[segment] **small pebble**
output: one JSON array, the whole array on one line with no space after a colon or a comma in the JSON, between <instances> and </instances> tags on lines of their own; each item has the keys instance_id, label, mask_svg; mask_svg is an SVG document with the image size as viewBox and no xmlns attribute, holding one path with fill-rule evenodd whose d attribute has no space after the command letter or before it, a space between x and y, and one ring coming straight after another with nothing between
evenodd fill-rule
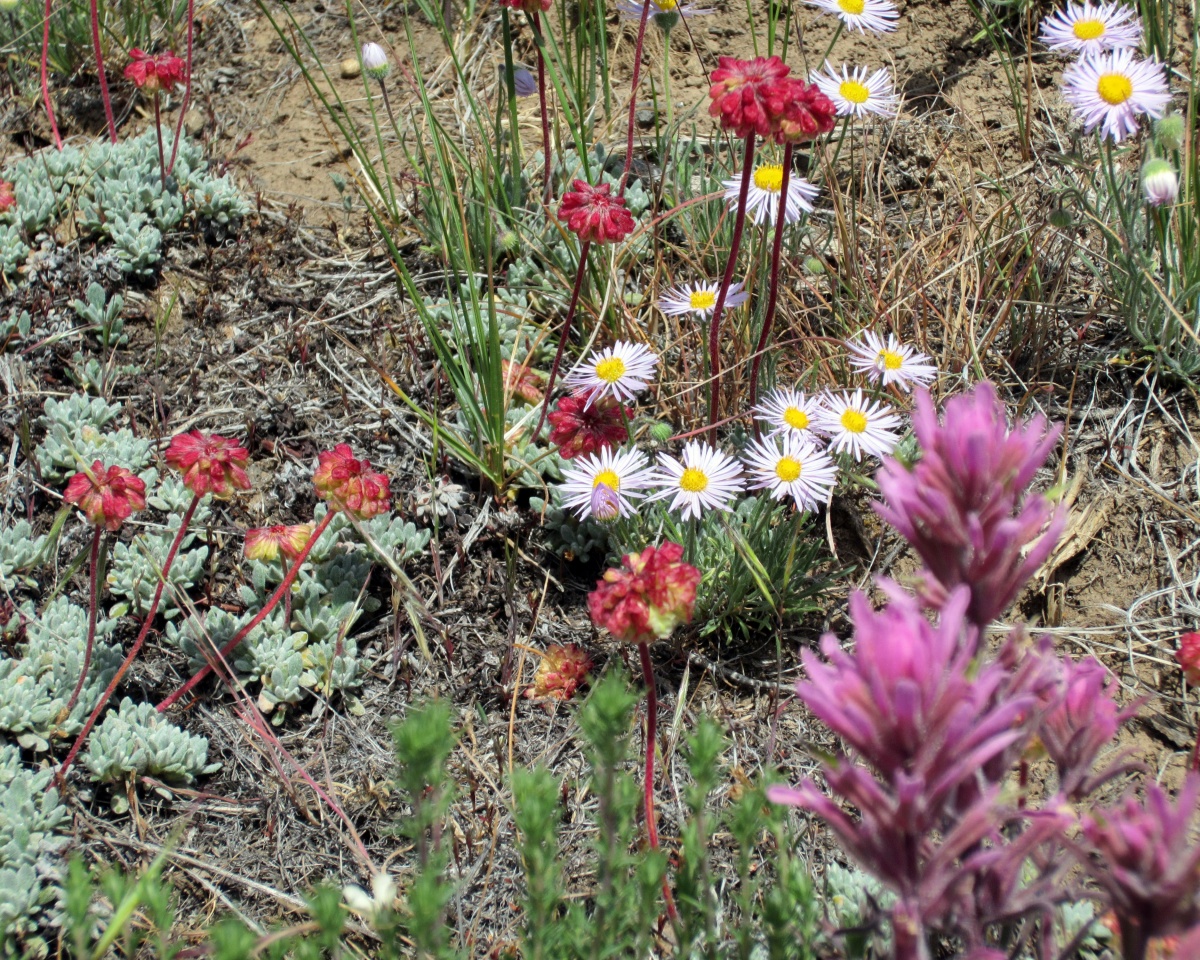
<instances>
[{"instance_id":1,"label":"small pebble","mask_svg":"<svg viewBox=\"0 0 1200 960\"><path fill-rule=\"evenodd\" d=\"M361 62L356 58L347 58L342 61L340 66L341 76L344 78L353 78L358 77L361 73Z\"/></svg>"}]
</instances>

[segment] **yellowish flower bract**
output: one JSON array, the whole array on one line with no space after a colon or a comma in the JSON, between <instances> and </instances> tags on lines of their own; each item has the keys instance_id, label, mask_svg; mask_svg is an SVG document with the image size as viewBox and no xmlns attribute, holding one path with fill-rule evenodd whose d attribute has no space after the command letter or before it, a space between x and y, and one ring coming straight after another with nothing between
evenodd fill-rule
<instances>
[{"instance_id":1,"label":"yellowish flower bract","mask_svg":"<svg viewBox=\"0 0 1200 960\"><path fill-rule=\"evenodd\" d=\"M799 510L814 510L827 501L837 479L837 466L828 455L808 442L788 435L778 438L752 441L746 450L743 459L753 480L749 485L751 489L768 489L774 499L781 500L791 496Z\"/></svg>"},{"instance_id":2,"label":"yellowish flower bract","mask_svg":"<svg viewBox=\"0 0 1200 960\"><path fill-rule=\"evenodd\" d=\"M860 388L850 393L828 393L818 418L818 426L830 435L830 449L834 452L851 454L855 460L861 460L866 456L882 457L891 453L900 439L895 431L902 423L887 404L866 398Z\"/></svg>"},{"instance_id":3,"label":"yellowish flower bract","mask_svg":"<svg viewBox=\"0 0 1200 960\"><path fill-rule=\"evenodd\" d=\"M654 377L659 358L656 354L644 345L625 341L618 341L610 347L594 352L568 375L564 382L566 386L573 389L590 391L589 406L605 395L611 395L620 400L633 400L637 395L645 390Z\"/></svg>"},{"instance_id":4,"label":"yellowish flower bract","mask_svg":"<svg viewBox=\"0 0 1200 960\"><path fill-rule=\"evenodd\" d=\"M692 440L686 444L679 460L666 454L661 454L658 461L658 470L651 483L660 489L649 498L655 500L673 497L668 509L680 512L683 518L698 517L706 510L729 510L734 499L744 488L741 468L737 461L704 442Z\"/></svg>"},{"instance_id":5,"label":"yellowish flower bract","mask_svg":"<svg viewBox=\"0 0 1200 960\"><path fill-rule=\"evenodd\" d=\"M889 333L886 340L872 331L864 331L861 341L848 341L847 346L851 354L851 364L858 372L863 374L872 382L880 383L884 387L895 384L908 393L914 383L927 384L937 378L937 367L928 363L929 357L916 351L914 347L902 344L895 334Z\"/></svg>"}]
</instances>

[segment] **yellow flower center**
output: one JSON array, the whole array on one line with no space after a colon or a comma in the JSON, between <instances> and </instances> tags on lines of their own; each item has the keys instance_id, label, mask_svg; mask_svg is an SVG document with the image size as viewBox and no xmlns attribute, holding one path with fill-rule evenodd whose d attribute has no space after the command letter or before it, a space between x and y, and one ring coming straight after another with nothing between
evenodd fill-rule
<instances>
[{"instance_id":1,"label":"yellow flower center","mask_svg":"<svg viewBox=\"0 0 1200 960\"><path fill-rule=\"evenodd\" d=\"M810 421L808 415L802 410L794 406L790 406L783 413L782 418L785 424L796 430L804 430L808 428Z\"/></svg>"},{"instance_id":2,"label":"yellow flower center","mask_svg":"<svg viewBox=\"0 0 1200 960\"><path fill-rule=\"evenodd\" d=\"M619 491L620 480L618 475L614 471L605 469L598 473L593 480L593 489L603 484L611 490L615 492Z\"/></svg>"},{"instance_id":3,"label":"yellow flower center","mask_svg":"<svg viewBox=\"0 0 1200 960\"><path fill-rule=\"evenodd\" d=\"M844 99L852 103L861 105L868 101L870 93L869 89L863 84L854 80L844 80L839 87L839 92Z\"/></svg>"},{"instance_id":4,"label":"yellow flower center","mask_svg":"<svg viewBox=\"0 0 1200 960\"><path fill-rule=\"evenodd\" d=\"M676 0L654 0L656 6L660 11L667 12L671 12L675 11L678 5Z\"/></svg>"},{"instance_id":5,"label":"yellow flower center","mask_svg":"<svg viewBox=\"0 0 1200 960\"><path fill-rule=\"evenodd\" d=\"M620 358L615 356L596 363L595 374L598 379L610 384L615 383L623 377L626 371L625 362Z\"/></svg>"},{"instance_id":6,"label":"yellow flower center","mask_svg":"<svg viewBox=\"0 0 1200 960\"><path fill-rule=\"evenodd\" d=\"M864 12L865 4L865 0L837 0L839 6L842 11L848 14L856 16L860 15Z\"/></svg>"},{"instance_id":7,"label":"yellow flower center","mask_svg":"<svg viewBox=\"0 0 1200 960\"><path fill-rule=\"evenodd\" d=\"M1097 84L1097 91L1100 97L1107 103L1114 106L1122 104L1128 100L1133 94L1133 84L1124 74L1105 74L1100 77Z\"/></svg>"},{"instance_id":8,"label":"yellow flower center","mask_svg":"<svg viewBox=\"0 0 1200 960\"><path fill-rule=\"evenodd\" d=\"M1082 41L1094 40L1104 35L1106 28L1102 20L1090 19L1092 20L1079 20L1075 22L1072 29L1076 38Z\"/></svg>"},{"instance_id":9,"label":"yellow flower center","mask_svg":"<svg viewBox=\"0 0 1200 960\"><path fill-rule=\"evenodd\" d=\"M782 187L783 173L782 164L760 166L755 171L753 178L756 187L771 193L779 193Z\"/></svg>"},{"instance_id":10,"label":"yellow flower center","mask_svg":"<svg viewBox=\"0 0 1200 960\"><path fill-rule=\"evenodd\" d=\"M706 475L701 471L690 467L685 469L679 481L679 486L683 491L691 493L699 493L704 491L709 485L709 481Z\"/></svg>"},{"instance_id":11,"label":"yellow flower center","mask_svg":"<svg viewBox=\"0 0 1200 960\"><path fill-rule=\"evenodd\" d=\"M693 310L706 310L714 307L716 300L716 294L708 290L696 290L690 294L690 305Z\"/></svg>"},{"instance_id":12,"label":"yellow flower center","mask_svg":"<svg viewBox=\"0 0 1200 960\"><path fill-rule=\"evenodd\" d=\"M789 456L784 456L777 463L775 469L776 474L780 481L786 483L790 483L798 479L802 472L802 465L796 460Z\"/></svg>"},{"instance_id":13,"label":"yellow flower center","mask_svg":"<svg viewBox=\"0 0 1200 960\"><path fill-rule=\"evenodd\" d=\"M903 365L903 358L900 354L887 350L881 350L877 357L877 362L881 362L885 370L893 371L901 369Z\"/></svg>"},{"instance_id":14,"label":"yellow flower center","mask_svg":"<svg viewBox=\"0 0 1200 960\"><path fill-rule=\"evenodd\" d=\"M865 414L860 411L852 409L847 409L842 415L840 419L841 426L850 433L861 434L866 430L868 422Z\"/></svg>"}]
</instances>

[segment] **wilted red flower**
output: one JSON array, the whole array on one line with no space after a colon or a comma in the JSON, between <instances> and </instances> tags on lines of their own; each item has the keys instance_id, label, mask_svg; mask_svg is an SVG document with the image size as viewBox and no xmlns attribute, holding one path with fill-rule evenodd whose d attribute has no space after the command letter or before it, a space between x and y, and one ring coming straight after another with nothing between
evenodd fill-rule
<instances>
[{"instance_id":1,"label":"wilted red flower","mask_svg":"<svg viewBox=\"0 0 1200 960\"><path fill-rule=\"evenodd\" d=\"M584 242L606 243L622 241L634 228L634 220L626 208L624 197L610 195L612 186L606 183L594 186L581 179L575 179L571 190L564 195L557 216Z\"/></svg>"},{"instance_id":2,"label":"wilted red flower","mask_svg":"<svg viewBox=\"0 0 1200 960\"><path fill-rule=\"evenodd\" d=\"M319 465L312 478L319 497L327 502L335 509L348 512L362 521L390 510L390 495L389 480L385 475L372 471L370 461L354 459L350 446L343 443L335 446L332 450L319 453Z\"/></svg>"},{"instance_id":3,"label":"wilted red flower","mask_svg":"<svg viewBox=\"0 0 1200 960\"><path fill-rule=\"evenodd\" d=\"M244 468L248 460L248 451L233 440L216 435L195 430L173 437L164 456L167 463L182 474L184 484L198 497L210 492L218 496L228 496L234 489L247 490L251 485Z\"/></svg>"},{"instance_id":4,"label":"wilted red flower","mask_svg":"<svg viewBox=\"0 0 1200 960\"><path fill-rule=\"evenodd\" d=\"M1180 638L1180 646L1174 657L1183 670L1185 678L1188 684L1194 687L1200 687L1200 632L1186 632Z\"/></svg>"},{"instance_id":5,"label":"wilted red flower","mask_svg":"<svg viewBox=\"0 0 1200 960\"><path fill-rule=\"evenodd\" d=\"M173 55L171 51L162 54L152 55L136 48L130 52L131 63L125 68L124 75L127 79L132 80L138 88L154 92L161 90L168 92L176 85L183 82L186 68L184 60Z\"/></svg>"},{"instance_id":6,"label":"wilted red flower","mask_svg":"<svg viewBox=\"0 0 1200 960\"><path fill-rule=\"evenodd\" d=\"M540 375L529 370L527 366L513 363L503 358L501 362L502 373L505 389L530 404L535 405L543 401L545 388L545 378Z\"/></svg>"},{"instance_id":7,"label":"wilted red flower","mask_svg":"<svg viewBox=\"0 0 1200 960\"><path fill-rule=\"evenodd\" d=\"M830 132L834 128L837 106L815 85L805 84L802 80L789 78L785 81L788 93L781 115L778 120L777 141L796 143L806 142L821 134Z\"/></svg>"},{"instance_id":8,"label":"wilted red flower","mask_svg":"<svg viewBox=\"0 0 1200 960\"><path fill-rule=\"evenodd\" d=\"M538 12L545 12L550 10L553 0L500 0L500 5L512 8L518 10L522 10L531 15Z\"/></svg>"},{"instance_id":9,"label":"wilted red flower","mask_svg":"<svg viewBox=\"0 0 1200 960\"><path fill-rule=\"evenodd\" d=\"M0 214L6 213L16 205L13 183L0 180Z\"/></svg>"},{"instance_id":10,"label":"wilted red flower","mask_svg":"<svg viewBox=\"0 0 1200 960\"><path fill-rule=\"evenodd\" d=\"M313 532L314 524L307 523L294 525L279 525L263 528L248 529L245 536L244 553L248 559L266 561L275 561L281 556L289 560L295 560L307 544Z\"/></svg>"},{"instance_id":11,"label":"wilted red flower","mask_svg":"<svg viewBox=\"0 0 1200 960\"><path fill-rule=\"evenodd\" d=\"M766 138L774 134L787 102L793 94L786 80L791 69L777 56L767 58L757 57L747 60L721 56L718 68L712 71L709 95L712 101L709 108L710 115L720 120L722 128L734 132L738 137L747 138L757 135Z\"/></svg>"},{"instance_id":12,"label":"wilted red flower","mask_svg":"<svg viewBox=\"0 0 1200 960\"><path fill-rule=\"evenodd\" d=\"M696 568L682 561L683 547L669 541L660 547L648 546L639 554L624 555L621 568L610 568L588 597L589 612L595 624L606 629L617 639L635 643L645 643L668 637L679 624L691 621L701 572Z\"/></svg>"},{"instance_id":13,"label":"wilted red flower","mask_svg":"<svg viewBox=\"0 0 1200 960\"><path fill-rule=\"evenodd\" d=\"M90 469L75 474L69 482L64 493L65 501L79 506L94 526L103 526L110 531L116 531L135 510L142 510L146 507L144 482L126 469L118 466L105 468L101 461L95 460Z\"/></svg>"},{"instance_id":14,"label":"wilted red flower","mask_svg":"<svg viewBox=\"0 0 1200 960\"><path fill-rule=\"evenodd\" d=\"M586 652L578 644L552 645L545 652L535 675L533 683L524 693L526 698L569 700L588 676L593 667L593 662Z\"/></svg>"},{"instance_id":15,"label":"wilted red flower","mask_svg":"<svg viewBox=\"0 0 1200 960\"><path fill-rule=\"evenodd\" d=\"M604 448L620 446L628 439L627 421L632 419L634 412L631 407L625 407L625 419L622 419L620 407L615 397L606 396L588 404L592 391L582 391L560 398L555 409L546 416L552 427L548 442L558 446L558 454L565 459L596 453Z\"/></svg>"}]
</instances>

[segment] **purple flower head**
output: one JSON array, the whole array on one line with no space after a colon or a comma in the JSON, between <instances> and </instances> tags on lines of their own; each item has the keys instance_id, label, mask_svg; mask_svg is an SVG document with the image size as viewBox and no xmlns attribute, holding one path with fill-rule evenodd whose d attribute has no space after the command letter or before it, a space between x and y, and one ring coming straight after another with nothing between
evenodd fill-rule
<instances>
[{"instance_id":1,"label":"purple flower head","mask_svg":"<svg viewBox=\"0 0 1200 960\"><path fill-rule=\"evenodd\" d=\"M1002 613L1013 601L1022 585L1048 557L1062 530L1066 517L1039 494L1026 496L1026 489L1050 452L1061 430L1039 417L1012 429L1007 426L1004 407L990 384L983 383L968 394L947 401L941 424L927 391L917 391L913 423L923 457L910 471L893 458L886 458L877 478L886 503L876 505L876 511L910 543L925 564L922 598L931 606L941 606L952 589L965 583L971 591L966 618L981 628Z\"/></svg>"},{"instance_id":2,"label":"purple flower head","mask_svg":"<svg viewBox=\"0 0 1200 960\"><path fill-rule=\"evenodd\" d=\"M1123 767L1114 766L1094 776L1091 770L1100 753L1110 745L1120 726L1137 711L1137 702L1121 711L1108 691L1108 671L1093 657L1078 662L1065 656L1057 665L1058 681L1042 694L1044 710L1037 733L1047 753L1057 767L1060 791L1072 800L1079 800L1122 771Z\"/></svg>"},{"instance_id":3,"label":"purple flower head","mask_svg":"<svg viewBox=\"0 0 1200 960\"><path fill-rule=\"evenodd\" d=\"M1092 846L1091 874L1107 891L1120 925L1123 957L1142 957L1148 939L1182 933L1200 922L1200 845L1194 841L1191 830L1200 797L1200 774L1190 772L1174 805L1156 783L1147 783L1144 805L1130 795L1115 807L1095 811L1083 819L1082 832Z\"/></svg>"}]
</instances>

